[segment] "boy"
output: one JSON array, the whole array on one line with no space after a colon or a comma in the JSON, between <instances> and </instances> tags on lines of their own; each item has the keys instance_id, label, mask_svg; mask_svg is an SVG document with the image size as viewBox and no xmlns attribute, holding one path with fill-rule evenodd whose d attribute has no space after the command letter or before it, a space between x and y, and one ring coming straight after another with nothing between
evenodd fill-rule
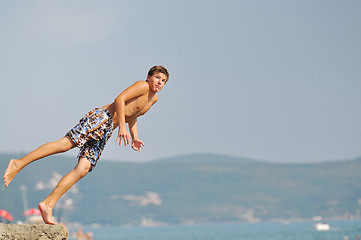
<instances>
[{"instance_id":1,"label":"boy","mask_svg":"<svg viewBox=\"0 0 361 240\"><path fill-rule=\"evenodd\" d=\"M138 138L137 129L137 118L147 112L153 104L157 102L158 98L156 93L160 91L168 80L169 74L166 68L162 66L154 66L149 70L146 81L139 81L135 83L122 92L112 103L91 111L72 129L62 138L54 142L46 143L20 159L11 159L3 177L6 188L18 172L28 164L39 159L50 155L67 151L75 147L80 148L77 166L61 179L58 184L49 196L44 200L38 204L44 222L48 224L57 224L52 218L52 211L55 204L62 195L69 190L71 186L90 172L95 166L107 141L115 128L119 127L116 141L120 146L123 140L126 147L129 143L130 138L132 138L132 148L136 151L140 152L144 143ZM126 123L128 124L130 135L126 128Z\"/></svg>"}]
</instances>

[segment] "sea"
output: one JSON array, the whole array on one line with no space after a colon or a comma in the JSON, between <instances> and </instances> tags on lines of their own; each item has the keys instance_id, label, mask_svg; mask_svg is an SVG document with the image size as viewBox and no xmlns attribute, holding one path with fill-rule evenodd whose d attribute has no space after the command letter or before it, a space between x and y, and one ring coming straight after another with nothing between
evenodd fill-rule
<instances>
[{"instance_id":1,"label":"sea","mask_svg":"<svg viewBox=\"0 0 361 240\"><path fill-rule=\"evenodd\" d=\"M145 227L88 227L82 228L83 232L91 232L94 240L360 240L361 232L361 219L359 220L336 220L327 222L330 226L330 231L317 231L314 226L315 222L309 221L285 222L281 223L275 222L247 223L215 223L192 225L173 225ZM78 239L73 237L69 237L69 239ZM70 229L68 234L72 235Z\"/></svg>"}]
</instances>

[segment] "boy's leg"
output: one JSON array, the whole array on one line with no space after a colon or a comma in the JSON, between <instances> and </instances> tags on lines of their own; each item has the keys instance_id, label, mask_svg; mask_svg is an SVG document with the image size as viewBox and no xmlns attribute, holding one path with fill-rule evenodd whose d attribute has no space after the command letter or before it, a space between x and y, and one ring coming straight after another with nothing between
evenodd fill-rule
<instances>
[{"instance_id":1,"label":"boy's leg","mask_svg":"<svg viewBox=\"0 0 361 240\"><path fill-rule=\"evenodd\" d=\"M47 143L41 146L33 151L22 158L18 159L11 159L3 177L5 186L8 187L8 186L12 180L20 170L30 163L39 159L50 155L67 151L75 147L76 146L69 136L66 136L54 142Z\"/></svg>"},{"instance_id":2,"label":"boy's leg","mask_svg":"<svg viewBox=\"0 0 361 240\"><path fill-rule=\"evenodd\" d=\"M91 164L89 160L85 158L80 158L76 167L61 179L55 188L49 196L43 201L38 204L39 210L41 211L42 217L45 223L50 224L58 224L52 220L52 211L55 204L61 196L71 188L75 183L86 175L89 171Z\"/></svg>"}]
</instances>

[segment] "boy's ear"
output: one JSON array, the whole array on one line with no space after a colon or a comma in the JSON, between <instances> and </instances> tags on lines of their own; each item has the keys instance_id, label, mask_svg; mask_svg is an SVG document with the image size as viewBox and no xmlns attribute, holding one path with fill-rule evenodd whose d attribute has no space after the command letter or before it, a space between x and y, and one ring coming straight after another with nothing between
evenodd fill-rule
<instances>
[{"instance_id":1,"label":"boy's ear","mask_svg":"<svg viewBox=\"0 0 361 240\"><path fill-rule=\"evenodd\" d=\"M146 81L148 82L148 81L150 77L148 74L147 77Z\"/></svg>"}]
</instances>

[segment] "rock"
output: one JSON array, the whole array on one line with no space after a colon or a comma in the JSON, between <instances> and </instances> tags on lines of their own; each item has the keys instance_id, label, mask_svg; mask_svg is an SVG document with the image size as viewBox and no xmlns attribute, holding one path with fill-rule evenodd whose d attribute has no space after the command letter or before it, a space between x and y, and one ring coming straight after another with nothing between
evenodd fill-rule
<instances>
[{"instance_id":1,"label":"rock","mask_svg":"<svg viewBox=\"0 0 361 240\"><path fill-rule=\"evenodd\" d=\"M49 239L56 240L66 240L68 237L68 232L66 228L63 224L54 225L40 224L0 224L0 240L45 240Z\"/></svg>"}]
</instances>

